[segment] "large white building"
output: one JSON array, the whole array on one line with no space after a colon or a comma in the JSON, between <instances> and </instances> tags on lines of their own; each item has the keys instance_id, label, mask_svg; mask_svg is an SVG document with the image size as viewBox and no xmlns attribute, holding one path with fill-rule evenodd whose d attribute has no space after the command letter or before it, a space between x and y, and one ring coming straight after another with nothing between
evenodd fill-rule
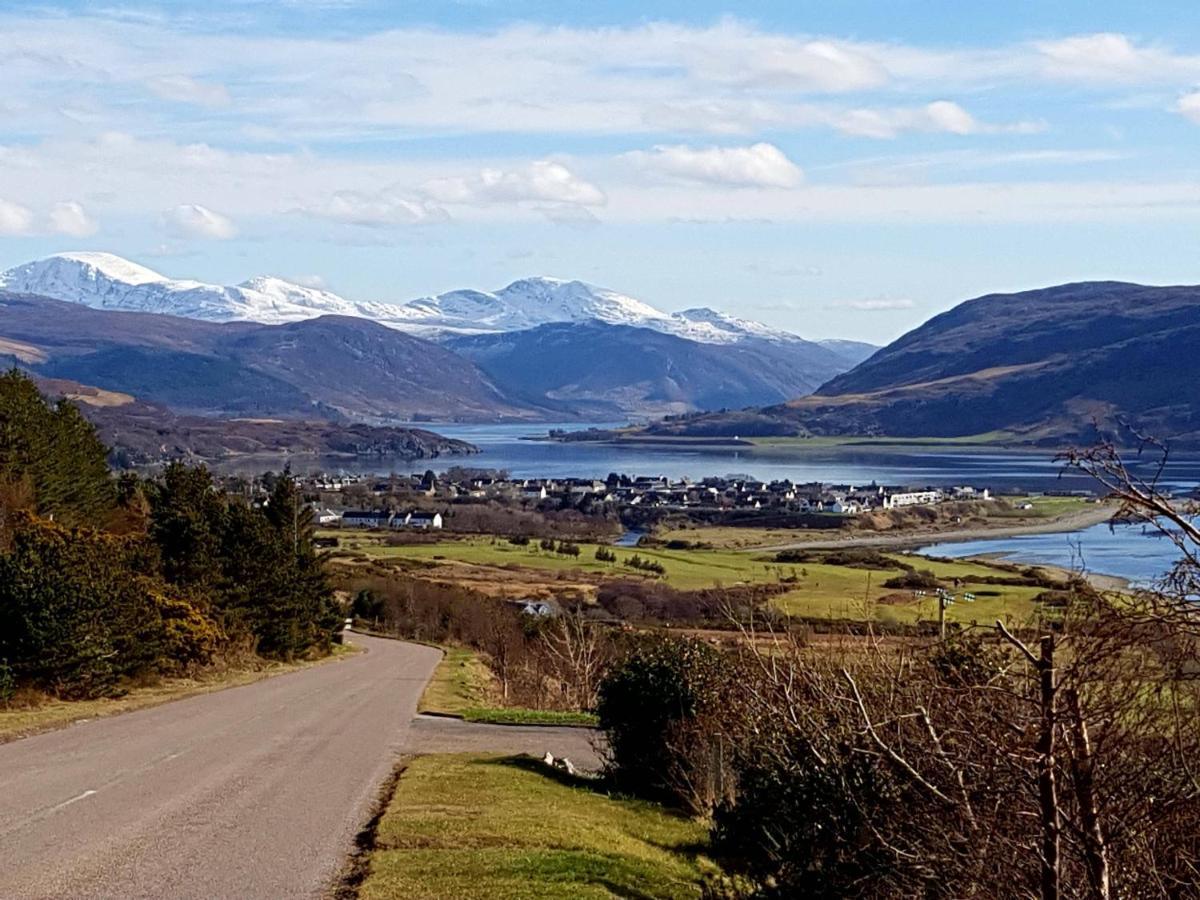
<instances>
[{"instance_id":1,"label":"large white building","mask_svg":"<svg viewBox=\"0 0 1200 900\"><path fill-rule=\"evenodd\" d=\"M926 490L922 491L900 492L885 495L883 506L888 509L918 505L930 505L938 503L945 497L940 490Z\"/></svg>"}]
</instances>

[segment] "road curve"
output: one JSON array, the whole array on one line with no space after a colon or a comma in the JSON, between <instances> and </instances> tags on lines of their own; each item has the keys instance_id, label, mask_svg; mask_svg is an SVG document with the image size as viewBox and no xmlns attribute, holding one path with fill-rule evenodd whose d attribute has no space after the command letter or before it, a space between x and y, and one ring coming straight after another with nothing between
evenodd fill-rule
<instances>
[{"instance_id":1,"label":"road curve","mask_svg":"<svg viewBox=\"0 0 1200 900\"><path fill-rule=\"evenodd\" d=\"M381 784L406 742L419 697L441 655L429 647L354 635L369 652L233 689L207 694L0 745L0 896L8 900L31 898L240 898L299 898L319 896L342 864Z\"/></svg>"}]
</instances>

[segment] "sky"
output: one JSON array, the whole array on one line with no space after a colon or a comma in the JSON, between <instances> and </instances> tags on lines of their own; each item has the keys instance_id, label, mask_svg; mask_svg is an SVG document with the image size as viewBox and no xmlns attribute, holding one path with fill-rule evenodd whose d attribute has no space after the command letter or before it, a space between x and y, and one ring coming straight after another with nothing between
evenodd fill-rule
<instances>
[{"instance_id":1,"label":"sky","mask_svg":"<svg viewBox=\"0 0 1200 900\"><path fill-rule=\"evenodd\" d=\"M1200 19L1191 3L1100 0L753 2L533 2L529 0L295 0L152 4L6 2L0 18L0 269L64 250L109 250L169 275L230 284L268 273L364 300L401 301L457 288L495 289L530 274L578 279L618 290L669 311L707 305L815 338L840 337L885 343L967 297L1082 280L1200 283Z\"/></svg>"}]
</instances>

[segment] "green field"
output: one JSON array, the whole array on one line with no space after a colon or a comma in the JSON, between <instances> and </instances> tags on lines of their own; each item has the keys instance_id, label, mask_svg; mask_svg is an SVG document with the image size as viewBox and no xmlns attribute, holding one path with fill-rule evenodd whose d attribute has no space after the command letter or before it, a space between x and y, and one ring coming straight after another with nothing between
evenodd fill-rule
<instances>
[{"instance_id":1,"label":"green field","mask_svg":"<svg viewBox=\"0 0 1200 900\"><path fill-rule=\"evenodd\" d=\"M530 759L479 755L433 755L414 759L401 776L396 793L382 817L360 896L369 900L456 898L463 900L549 900L553 898L698 898L703 874L716 870L699 852L707 840L706 826L647 803L610 797L584 783L575 784L549 775Z\"/></svg>"},{"instance_id":2,"label":"green field","mask_svg":"<svg viewBox=\"0 0 1200 900\"><path fill-rule=\"evenodd\" d=\"M688 550L670 551L656 548L616 549L617 563L600 563L594 559L596 544L581 544L581 555L576 558L541 550L534 544L519 547L499 538L480 538L448 539L431 544L392 546L363 544L359 552L378 558L412 560L434 565L456 563L474 566L533 570L540 572L576 572L603 577L641 577L638 571L624 564L634 555L663 564L665 583L683 590L780 581L795 578L794 587L776 600L782 610L793 615L822 618L846 618L909 622L937 617L936 600L928 596L921 601L909 595L909 602L880 605L874 601L897 592L882 585L903 570L874 571L824 564L776 564L769 555L727 550ZM1029 620L1035 612L1032 598L1043 590L1035 587L980 585L973 589L978 598L974 603L960 603L950 607L946 616L951 622L992 621L997 618L1019 623ZM931 570L940 578L951 579L1003 574L995 569L971 562L935 563L919 557L892 555L918 568Z\"/></svg>"}]
</instances>

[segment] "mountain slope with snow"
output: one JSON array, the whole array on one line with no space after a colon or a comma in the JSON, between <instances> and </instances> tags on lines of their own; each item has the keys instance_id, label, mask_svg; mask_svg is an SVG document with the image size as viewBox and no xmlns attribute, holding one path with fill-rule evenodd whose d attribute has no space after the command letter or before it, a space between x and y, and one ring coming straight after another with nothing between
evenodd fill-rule
<instances>
[{"instance_id":1,"label":"mountain slope with snow","mask_svg":"<svg viewBox=\"0 0 1200 900\"><path fill-rule=\"evenodd\" d=\"M331 292L307 287L273 277L255 277L238 285L224 286L189 280L173 279L112 254L95 252L63 253L0 272L0 288L72 302L98 309L159 313L217 322L242 321L279 325L327 315L356 316L423 337L505 333L564 323L594 323L645 328L707 344L734 344L750 339L789 343L809 343L794 334L703 307L670 314L618 292L581 282L542 277L522 279L494 292L458 290L401 304L351 301Z\"/></svg>"}]
</instances>

